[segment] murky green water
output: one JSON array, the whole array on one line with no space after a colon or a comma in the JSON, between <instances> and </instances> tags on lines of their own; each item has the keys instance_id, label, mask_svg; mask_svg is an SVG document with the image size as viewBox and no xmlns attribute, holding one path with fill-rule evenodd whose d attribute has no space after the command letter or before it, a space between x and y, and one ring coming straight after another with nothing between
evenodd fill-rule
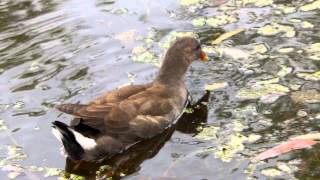
<instances>
[{"instance_id":1,"label":"murky green water","mask_svg":"<svg viewBox=\"0 0 320 180\"><path fill-rule=\"evenodd\" d=\"M92 177L97 176L102 177L106 175L125 176L129 179L151 179L155 178L174 179L257 179L279 178L286 179L320 179L320 145L307 149L294 151L259 163L249 161L259 153L294 136L318 132L320 119L320 1L254 0L175 1L111 0L70 0L66 1L22 0L15 1L3 0L0 5L0 110L0 179L16 178L21 179L53 179L64 176L64 170L73 173ZM195 63L190 69L187 82L195 103L205 92L205 85L215 83L212 87L218 87L208 97L208 106L201 105L185 115L176 127L136 148L105 163L101 172L96 173L100 165L75 165L65 161L59 150L60 144L51 134L50 122L57 120L68 122L70 116L60 114L52 106L64 102L87 102L103 92L128 83L142 83L153 79L163 54L175 36L197 36L202 42L206 50L213 60L207 64ZM217 45L211 45L212 41L224 32L232 31L243 27L243 32Z\"/></svg>"}]
</instances>

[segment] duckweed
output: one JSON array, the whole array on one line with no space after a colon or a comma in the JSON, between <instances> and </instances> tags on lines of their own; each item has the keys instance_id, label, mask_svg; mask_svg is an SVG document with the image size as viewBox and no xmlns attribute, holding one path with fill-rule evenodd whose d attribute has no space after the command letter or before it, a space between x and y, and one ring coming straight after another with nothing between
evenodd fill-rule
<instances>
[{"instance_id":1,"label":"duckweed","mask_svg":"<svg viewBox=\"0 0 320 180\"><path fill-rule=\"evenodd\" d=\"M289 88L279 84L256 84L249 88L243 88L239 90L236 96L241 99L256 99L260 98L269 94L285 95L288 91L289 93Z\"/></svg>"},{"instance_id":2,"label":"duckweed","mask_svg":"<svg viewBox=\"0 0 320 180\"><path fill-rule=\"evenodd\" d=\"M153 53L149 51L144 47L142 46L137 46L139 47L135 47L132 51L133 55L132 57L133 61L145 63L152 64L159 67L160 66L160 62L154 53Z\"/></svg>"},{"instance_id":3,"label":"duckweed","mask_svg":"<svg viewBox=\"0 0 320 180\"><path fill-rule=\"evenodd\" d=\"M272 23L267 25L266 25L258 29L258 33L262 35L269 36L271 36L276 35L280 33L284 33L286 37L291 38L295 36L296 34L294 27L289 26L285 25L283 25L276 23Z\"/></svg>"},{"instance_id":4,"label":"duckweed","mask_svg":"<svg viewBox=\"0 0 320 180\"><path fill-rule=\"evenodd\" d=\"M219 16L211 17L206 19L206 23L208 26L217 27L231 23L237 22L238 20L237 16L233 15L221 15Z\"/></svg>"},{"instance_id":5,"label":"duckweed","mask_svg":"<svg viewBox=\"0 0 320 180\"><path fill-rule=\"evenodd\" d=\"M69 177L65 177L64 175L64 177L60 177L59 180L85 180L86 178L82 176L74 174L70 174L70 175L67 176Z\"/></svg>"},{"instance_id":6,"label":"duckweed","mask_svg":"<svg viewBox=\"0 0 320 180\"><path fill-rule=\"evenodd\" d=\"M191 37L198 38L198 35L194 32L179 32L173 31L175 32L172 32L165 38L164 42L160 43L160 47L164 49L162 50L165 50L169 48L173 42L175 42L176 39L182 37Z\"/></svg>"},{"instance_id":7,"label":"duckweed","mask_svg":"<svg viewBox=\"0 0 320 180\"><path fill-rule=\"evenodd\" d=\"M245 147L243 144L247 139L247 137L239 133L235 133L237 134L230 135L229 140L230 138L229 142L228 142L217 149L218 150L214 152L215 157L220 159L225 162L229 162L235 157L237 153L245 149Z\"/></svg>"},{"instance_id":8,"label":"duckweed","mask_svg":"<svg viewBox=\"0 0 320 180\"><path fill-rule=\"evenodd\" d=\"M307 21L303 21L301 24L302 27L305 28L314 28L314 25L311 23Z\"/></svg>"},{"instance_id":9,"label":"duckweed","mask_svg":"<svg viewBox=\"0 0 320 180\"><path fill-rule=\"evenodd\" d=\"M201 0L180 0L180 4L183 6L189 6L198 4L200 1Z\"/></svg>"},{"instance_id":10,"label":"duckweed","mask_svg":"<svg viewBox=\"0 0 320 180\"><path fill-rule=\"evenodd\" d=\"M222 89L228 86L228 83L226 82L216 82L218 83L207 84L205 87L206 90L212 91Z\"/></svg>"},{"instance_id":11,"label":"duckweed","mask_svg":"<svg viewBox=\"0 0 320 180\"><path fill-rule=\"evenodd\" d=\"M185 108L184 111L184 113L189 113L190 114L194 112L194 109L192 108Z\"/></svg>"},{"instance_id":12,"label":"duckweed","mask_svg":"<svg viewBox=\"0 0 320 180\"><path fill-rule=\"evenodd\" d=\"M269 6L273 4L273 0L241 0L240 3L241 1L243 5L253 5L259 7Z\"/></svg>"},{"instance_id":13,"label":"duckweed","mask_svg":"<svg viewBox=\"0 0 320 180\"><path fill-rule=\"evenodd\" d=\"M207 127L200 127L198 130L200 131L195 137L202 140L212 140L217 138L217 133L219 129L219 127L211 126Z\"/></svg>"},{"instance_id":14,"label":"duckweed","mask_svg":"<svg viewBox=\"0 0 320 180\"><path fill-rule=\"evenodd\" d=\"M288 173L292 173L293 172L292 168L285 163L281 162L277 163L277 168L282 171Z\"/></svg>"},{"instance_id":15,"label":"duckweed","mask_svg":"<svg viewBox=\"0 0 320 180\"><path fill-rule=\"evenodd\" d=\"M247 141L251 143L254 142L259 141L257 140L261 139L262 136L257 134L250 134L248 137Z\"/></svg>"},{"instance_id":16,"label":"duckweed","mask_svg":"<svg viewBox=\"0 0 320 180\"><path fill-rule=\"evenodd\" d=\"M281 67L281 69L277 74L277 76L282 77L283 77L289 74L293 71L293 68L292 67L288 67L283 65L279 66Z\"/></svg>"},{"instance_id":17,"label":"duckweed","mask_svg":"<svg viewBox=\"0 0 320 180\"><path fill-rule=\"evenodd\" d=\"M285 54L285 53L289 53L295 50L293 49L295 48L291 48L289 47L287 48L281 48L277 50L279 52Z\"/></svg>"},{"instance_id":18,"label":"duckweed","mask_svg":"<svg viewBox=\"0 0 320 180\"><path fill-rule=\"evenodd\" d=\"M14 105L13 107L17 109L23 109L21 108L25 107L25 103L22 101L17 101Z\"/></svg>"},{"instance_id":19,"label":"duckweed","mask_svg":"<svg viewBox=\"0 0 320 180\"><path fill-rule=\"evenodd\" d=\"M249 175L252 175L256 170L256 164L250 163L252 164L249 164L244 172Z\"/></svg>"},{"instance_id":20,"label":"duckweed","mask_svg":"<svg viewBox=\"0 0 320 180\"><path fill-rule=\"evenodd\" d=\"M5 123L4 120L0 119L0 131L5 130L9 129L8 128Z\"/></svg>"},{"instance_id":21,"label":"duckweed","mask_svg":"<svg viewBox=\"0 0 320 180\"><path fill-rule=\"evenodd\" d=\"M201 27L199 26L204 26L206 23L206 19L201 17L199 18L193 19L192 22L193 25L196 26Z\"/></svg>"},{"instance_id":22,"label":"duckweed","mask_svg":"<svg viewBox=\"0 0 320 180\"><path fill-rule=\"evenodd\" d=\"M46 167L43 169L44 175L44 177L49 177L54 176L63 175L63 171L64 172L62 169L56 168L52 168Z\"/></svg>"},{"instance_id":23,"label":"duckweed","mask_svg":"<svg viewBox=\"0 0 320 180\"><path fill-rule=\"evenodd\" d=\"M280 10L282 13L286 14L290 14L296 12L296 7L291 6L287 6L280 4L282 5L277 5L276 8Z\"/></svg>"},{"instance_id":24,"label":"duckweed","mask_svg":"<svg viewBox=\"0 0 320 180\"><path fill-rule=\"evenodd\" d=\"M6 159L12 161L19 161L23 160L27 158L27 156L23 151L22 147L14 146L9 146L7 147L8 153L7 151L8 155Z\"/></svg>"},{"instance_id":25,"label":"duckweed","mask_svg":"<svg viewBox=\"0 0 320 180\"><path fill-rule=\"evenodd\" d=\"M138 62L150 64L154 65L158 67L161 65L160 58L154 53L150 51L154 44L154 40L156 37L156 32L152 29L151 29L148 34L147 38L144 39L145 44L133 48L132 51L132 60ZM197 34L194 32L178 32L174 31L169 34L163 41L159 43L160 48L162 48L162 52L164 53L171 45L177 38L184 37L197 37Z\"/></svg>"},{"instance_id":26,"label":"duckweed","mask_svg":"<svg viewBox=\"0 0 320 180\"><path fill-rule=\"evenodd\" d=\"M262 174L268 177L274 177L279 176L283 173L282 172L274 168L266 168L268 169L263 169L261 172Z\"/></svg>"},{"instance_id":27,"label":"duckweed","mask_svg":"<svg viewBox=\"0 0 320 180\"><path fill-rule=\"evenodd\" d=\"M320 9L320 0L317 0L313 2L305 5L300 8L301 11L310 11Z\"/></svg>"},{"instance_id":28,"label":"duckweed","mask_svg":"<svg viewBox=\"0 0 320 180\"><path fill-rule=\"evenodd\" d=\"M306 50L306 51L308 54L308 58L312 59L313 60L320 60L320 43L313 43L315 44L311 44Z\"/></svg>"},{"instance_id":29,"label":"duckweed","mask_svg":"<svg viewBox=\"0 0 320 180\"><path fill-rule=\"evenodd\" d=\"M257 44L253 46L253 53L252 51L253 54L256 53L264 54L265 53L269 50L268 49L265 44Z\"/></svg>"},{"instance_id":30,"label":"duckweed","mask_svg":"<svg viewBox=\"0 0 320 180\"><path fill-rule=\"evenodd\" d=\"M310 73L297 73L297 76L300 78L302 78L309 81L319 81L320 79L320 71L316 71L318 72Z\"/></svg>"},{"instance_id":31,"label":"duckweed","mask_svg":"<svg viewBox=\"0 0 320 180\"><path fill-rule=\"evenodd\" d=\"M111 10L111 13L116 14L123 14L128 12L128 9L126 8L117 8L119 9L115 9Z\"/></svg>"},{"instance_id":32,"label":"duckweed","mask_svg":"<svg viewBox=\"0 0 320 180\"><path fill-rule=\"evenodd\" d=\"M106 171L111 169L112 168L108 165L102 165L104 166L100 166L99 168L100 169L96 171L96 176L99 177L104 175L102 174Z\"/></svg>"}]
</instances>

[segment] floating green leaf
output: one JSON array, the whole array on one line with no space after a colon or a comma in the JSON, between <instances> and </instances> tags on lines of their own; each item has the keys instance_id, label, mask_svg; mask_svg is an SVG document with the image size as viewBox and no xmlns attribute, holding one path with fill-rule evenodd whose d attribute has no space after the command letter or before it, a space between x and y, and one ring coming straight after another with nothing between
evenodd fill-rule
<instances>
[{"instance_id":1,"label":"floating green leaf","mask_svg":"<svg viewBox=\"0 0 320 180\"><path fill-rule=\"evenodd\" d=\"M231 23L237 22L238 20L237 16L233 15L219 15L221 16L210 17L212 18L207 18L206 23L208 26L217 27Z\"/></svg>"},{"instance_id":2,"label":"floating green leaf","mask_svg":"<svg viewBox=\"0 0 320 180\"><path fill-rule=\"evenodd\" d=\"M189 6L198 4L200 0L180 0L180 4L183 6Z\"/></svg>"},{"instance_id":3,"label":"floating green leaf","mask_svg":"<svg viewBox=\"0 0 320 180\"><path fill-rule=\"evenodd\" d=\"M196 38L199 36L194 32L178 32L174 31L172 32L165 38L164 42L160 43L160 47L164 49L165 50L169 48L173 42L175 42L177 38L184 37L192 37Z\"/></svg>"},{"instance_id":4,"label":"floating green leaf","mask_svg":"<svg viewBox=\"0 0 320 180\"><path fill-rule=\"evenodd\" d=\"M266 168L268 169L264 169L260 172L264 175L270 177L280 176L282 173L282 172L274 168Z\"/></svg>"},{"instance_id":5,"label":"floating green leaf","mask_svg":"<svg viewBox=\"0 0 320 180\"><path fill-rule=\"evenodd\" d=\"M248 137L247 141L251 143L254 142L255 142L261 138L263 136L256 134L250 134Z\"/></svg>"},{"instance_id":6,"label":"floating green leaf","mask_svg":"<svg viewBox=\"0 0 320 180\"><path fill-rule=\"evenodd\" d=\"M288 165L288 163L280 162L277 163L277 168L283 172L290 173L292 173L296 171L297 169L297 168L291 165Z\"/></svg>"},{"instance_id":7,"label":"floating green leaf","mask_svg":"<svg viewBox=\"0 0 320 180\"><path fill-rule=\"evenodd\" d=\"M273 4L273 0L243 0L239 2L242 2L243 5L248 5L248 4L252 5L251 4L255 6L260 7L268 6Z\"/></svg>"},{"instance_id":8,"label":"floating green leaf","mask_svg":"<svg viewBox=\"0 0 320 180\"><path fill-rule=\"evenodd\" d=\"M108 165L102 165L104 166L100 166L99 168L100 169L96 171L96 174L98 177L103 175L104 172L105 174L105 171L110 170L111 170L111 167Z\"/></svg>"},{"instance_id":9,"label":"floating green leaf","mask_svg":"<svg viewBox=\"0 0 320 180\"><path fill-rule=\"evenodd\" d=\"M8 128L5 123L4 120L0 119L0 131L3 130L7 130Z\"/></svg>"},{"instance_id":10,"label":"floating green leaf","mask_svg":"<svg viewBox=\"0 0 320 180\"><path fill-rule=\"evenodd\" d=\"M316 71L318 72L310 73L297 73L297 76L300 78L302 78L306 80L313 81L319 81L320 79L320 71Z\"/></svg>"},{"instance_id":11,"label":"floating green leaf","mask_svg":"<svg viewBox=\"0 0 320 180\"><path fill-rule=\"evenodd\" d=\"M6 147L8 148L8 155L7 159L11 161L19 161L23 160L27 158L27 156L23 151L22 147L16 146L10 146Z\"/></svg>"},{"instance_id":12,"label":"floating green leaf","mask_svg":"<svg viewBox=\"0 0 320 180\"><path fill-rule=\"evenodd\" d=\"M219 158L223 161L226 162L230 162L233 157L239 152L243 150L244 150L245 146L243 144L247 139L247 137L239 133L237 133L230 136L230 141L226 144L218 148L218 150L214 152L215 157Z\"/></svg>"},{"instance_id":13,"label":"floating green leaf","mask_svg":"<svg viewBox=\"0 0 320 180\"><path fill-rule=\"evenodd\" d=\"M61 169L57 168L53 168L45 167L43 171L44 172L44 176L47 177L62 175L63 175L63 172L65 172Z\"/></svg>"},{"instance_id":14,"label":"floating green leaf","mask_svg":"<svg viewBox=\"0 0 320 180\"><path fill-rule=\"evenodd\" d=\"M216 82L218 83L207 84L205 87L206 90L212 91L222 89L228 86L228 83L226 82Z\"/></svg>"},{"instance_id":15,"label":"floating green leaf","mask_svg":"<svg viewBox=\"0 0 320 180\"><path fill-rule=\"evenodd\" d=\"M17 101L14 105L13 107L17 109L22 109L25 105L26 104L22 101Z\"/></svg>"},{"instance_id":16,"label":"floating green leaf","mask_svg":"<svg viewBox=\"0 0 320 180\"><path fill-rule=\"evenodd\" d=\"M192 108L186 108L182 111L185 113L186 113L190 114L194 112L194 109Z\"/></svg>"},{"instance_id":17,"label":"floating green leaf","mask_svg":"<svg viewBox=\"0 0 320 180\"><path fill-rule=\"evenodd\" d=\"M206 19L202 17L198 18L192 20L192 24L195 26L199 26L197 27L201 26L204 26L206 23Z\"/></svg>"},{"instance_id":18,"label":"floating green leaf","mask_svg":"<svg viewBox=\"0 0 320 180\"><path fill-rule=\"evenodd\" d=\"M248 88L243 88L239 90L236 96L241 99L256 99L260 98L269 94L285 95L288 91L289 93L289 88L279 84L256 84Z\"/></svg>"},{"instance_id":19,"label":"floating green leaf","mask_svg":"<svg viewBox=\"0 0 320 180\"><path fill-rule=\"evenodd\" d=\"M290 47L286 48L281 48L277 50L278 52L282 53L286 54L284 53L289 53L295 50L293 49L295 48L291 48Z\"/></svg>"},{"instance_id":20,"label":"floating green leaf","mask_svg":"<svg viewBox=\"0 0 320 180\"><path fill-rule=\"evenodd\" d=\"M256 171L256 164L252 164L254 163L250 164L249 164L246 169L245 172L246 174L251 175Z\"/></svg>"},{"instance_id":21,"label":"floating green leaf","mask_svg":"<svg viewBox=\"0 0 320 180\"><path fill-rule=\"evenodd\" d=\"M312 59L313 60L320 60L320 43L313 43L315 44L311 44L306 50L306 51L308 54L308 58Z\"/></svg>"},{"instance_id":22,"label":"floating green leaf","mask_svg":"<svg viewBox=\"0 0 320 180\"><path fill-rule=\"evenodd\" d=\"M219 129L219 127L211 126L207 127L200 127L199 130L200 131L195 137L202 140L209 140L216 139L217 137L217 132Z\"/></svg>"},{"instance_id":23,"label":"floating green leaf","mask_svg":"<svg viewBox=\"0 0 320 180\"><path fill-rule=\"evenodd\" d=\"M303 21L301 24L302 27L305 28L312 28L315 26L313 24L307 21Z\"/></svg>"},{"instance_id":24,"label":"floating green leaf","mask_svg":"<svg viewBox=\"0 0 320 180\"><path fill-rule=\"evenodd\" d=\"M276 8L280 10L282 13L286 14L290 14L296 12L296 7L283 5L284 4L279 4L281 5L277 5Z\"/></svg>"},{"instance_id":25,"label":"floating green leaf","mask_svg":"<svg viewBox=\"0 0 320 180\"><path fill-rule=\"evenodd\" d=\"M132 59L135 61L145 63L152 64L156 66L160 66L160 62L154 53L151 52L146 49L146 48L142 46L137 46L139 47L135 47L132 51L133 54Z\"/></svg>"},{"instance_id":26,"label":"floating green leaf","mask_svg":"<svg viewBox=\"0 0 320 180\"><path fill-rule=\"evenodd\" d=\"M294 29L294 27L283 25L276 23L272 23L258 29L258 33L262 35L268 36L272 36L280 33L284 33L286 37L290 38L294 37L296 33Z\"/></svg>"},{"instance_id":27,"label":"floating green leaf","mask_svg":"<svg viewBox=\"0 0 320 180\"><path fill-rule=\"evenodd\" d=\"M289 74L293 71L293 68L282 65L281 66L280 65L281 69L277 74L277 76L282 77L283 77Z\"/></svg>"},{"instance_id":28,"label":"floating green leaf","mask_svg":"<svg viewBox=\"0 0 320 180\"><path fill-rule=\"evenodd\" d=\"M18 176L22 174L22 172L10 172L8 175L9 180L10 179L14 179L18 177Z\"/></svg>"},{"instance_id":29,"label":"floating green leaf","mask_svg":"<svg viewBox=\"0 0 320 180\"><path fill-rule=\"evenodd\" d=\"M310 11L320 9L320 0L317 0L313 2L305 5L300 8L300 10L305 11Z\"/></svg>"},{"instance_id":30,"label":"floating green leaf","mask_svg":"<svg viewBox=\"0 0 320 180\"><path fill-rule=\"evenodd\" d=\"M115 9L111 10L111 13L116 14L123 14L128 12L128 9L126 8L118 8L120 9Z\"/></svg>"},{"instance_id":31,"label":"floating green leaf","mask_svg":"<svg viewBox=\"0 0 320 180\"><path fill-rule=\"evenodd\" d=\"M253 53L252 51L253 54L258 53L263 54L267 52L268 50L268 49L265 44L257 44L253 46Z\"/></svg>"}]
</instances>

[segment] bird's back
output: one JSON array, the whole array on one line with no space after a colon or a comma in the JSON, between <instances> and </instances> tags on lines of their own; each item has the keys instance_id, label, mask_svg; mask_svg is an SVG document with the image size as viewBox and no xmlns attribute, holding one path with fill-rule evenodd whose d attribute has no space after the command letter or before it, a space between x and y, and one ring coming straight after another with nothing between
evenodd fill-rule
<instances>
[{"instance_id":1,"label":"bird's back","mask_svg":"<svg viewBox=\"0 0 320 180\"><path fill-rule=\"evenodd\" d=\"M171 87L161 84L154 84L150 83L145 85L132 85L111 91L96 99L88 104L63 104L56 107L61 111L75 116L71 128L85 136L94 139L97 144L95 148L91 149L87 149L87 159L95 159L105 155L111 156L125 149L139 141L150 138L160 133L171 124L175 119L183 110L187 95L185 87Z\"/></svg>"}]
</instances>

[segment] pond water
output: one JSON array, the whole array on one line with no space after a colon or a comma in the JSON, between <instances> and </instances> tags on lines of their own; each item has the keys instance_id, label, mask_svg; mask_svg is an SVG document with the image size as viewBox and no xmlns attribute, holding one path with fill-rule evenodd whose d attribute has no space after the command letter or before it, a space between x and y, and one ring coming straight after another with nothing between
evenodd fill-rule
<instances>
[{"instance_id":1,"label":"pond water","mask_svg":"<svg viewBox=\"0 0 320 180\"><path fill-rule=\"evenodd\" d=\"M81 179L77 175L102 178L113 175L116 180L121 177L129 179L266 179L274 178L287 179L320 179L320 146L316 145L309 149L297 150L261 162L252 162L251 159L261 152L295 136L318 132L320 119L320 1L286 0L177 0L173 1L165 0L92 0L54 0L50 1L38 0L1 0L0 5L0 109L0 179L55 179L60 178ZM198 62L193 64L187 75L187 83L195 104L202 97L203 102L188 110L176 126L126 153L102 164L83 164L77 165L67 161L60 153L60 144L51 133L51 122L55 120L67 122L72 118L60 113L52 107L57 104L67 102L87 102L108 90L131 83L137 84L151 81L155 76L163 54L173 40L179 36L193 36L200 39L205 50L212 60L206 64ZM216 44L212 42L222 34L238 29L239 33ZM210 89L210 94L204 90Z\"/></svg>"}]
</instances>

